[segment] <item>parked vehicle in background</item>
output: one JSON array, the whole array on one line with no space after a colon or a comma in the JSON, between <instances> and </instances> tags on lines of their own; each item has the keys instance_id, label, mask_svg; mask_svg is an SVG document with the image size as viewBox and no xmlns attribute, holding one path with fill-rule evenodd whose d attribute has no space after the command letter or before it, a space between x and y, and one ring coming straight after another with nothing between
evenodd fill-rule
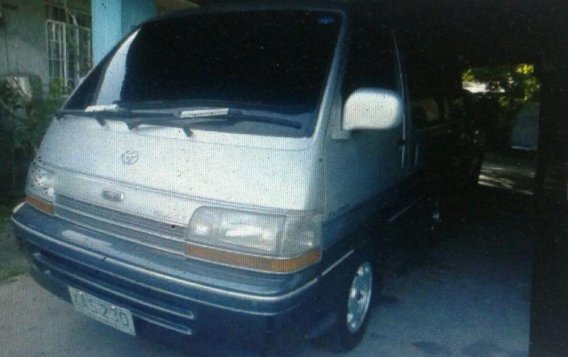
<instances>
[{"instance_id":1,"label":"parked vehicle in background","mask_svg":"<svg viewBox=\"0 0 568 357\"><path fill-rule=\"evenodd\" d=\"M393 29L376 25L378 15L353 6L304 4L211 6L154 19L133 30L81 83L53 121L29 172L26 202L15 209L12 219L16 235L23 241L33 262L32 274L38 282L90 316L131 335L144 334L148 325L191 337L221 333L257 341L259 334L270 336L293 326L311 339L333 332L342 350L353 348L362 338L381 285L384 236L395 225L411 226L418 214L429 222L437 217L435 198L440 172L461 172L466 139L464 120L450 116L448 99L416 98L427 115L424 127L409 109L414 100L403 79L405 71ZM437 103L438 116L427 113Z\"/></svg>"},{"instance_id":2,"label":"parked vehicle in background","mask_svg":"<svg viewBox=\"0 0 568 357\"><path fill-rule=\"evenodd\" d=\"M539 121L540 106L539 103L528 103L515 115L511 122L511 131L510 144L512 149L527 151L538 151Z\"/></svg>"}]
</instances>

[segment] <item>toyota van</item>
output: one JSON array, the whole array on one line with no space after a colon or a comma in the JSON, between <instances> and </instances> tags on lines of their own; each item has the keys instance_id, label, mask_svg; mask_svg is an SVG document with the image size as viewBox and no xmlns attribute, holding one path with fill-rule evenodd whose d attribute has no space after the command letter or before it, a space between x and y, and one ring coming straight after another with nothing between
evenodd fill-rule
<instances>
[{"instance_id":1,"label":"toyota van","mask_svg":"<svg viewBox=\"0 0 568 357\"><path fill-rule=\"evenodd\" d=\"M332 334L341 349L351 349L361 340L380 289L384 241L390 226L411 223L410 216L419 211L436 218L432 202L432 152L448 153L446 136L462 125L447 119L437 98L410 98L402 54L395 31L377 21L377 14L340 3L282 2L267 4L205 6L152 19L135 28L88 74L54 117L28 174L25 202L14 209L12 223L32 262L31 272L37 282L94 319L132 335L143 335L148 328L189 336L227 335L256 339L293 328L311 339Z\"/></svg>"}]
</instances>

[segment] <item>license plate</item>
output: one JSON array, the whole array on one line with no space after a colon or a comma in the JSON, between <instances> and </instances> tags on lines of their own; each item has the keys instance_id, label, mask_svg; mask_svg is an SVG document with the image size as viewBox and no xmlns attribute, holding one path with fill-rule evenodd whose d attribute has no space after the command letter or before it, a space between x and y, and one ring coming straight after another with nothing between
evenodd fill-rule
<instances>
[{"instance_id":1,"label":"license plate","mask_svg":"<svg viewBox=\"0 0 568 357\"><path fill-rule=\"evenodd\" d=\"M89 316L101 322L131 335L136 335L131 312L127 309L117 306L86 293L71 287L69 287L69 292L74 306L76 310Z\"/></svg>"}]
</instances>

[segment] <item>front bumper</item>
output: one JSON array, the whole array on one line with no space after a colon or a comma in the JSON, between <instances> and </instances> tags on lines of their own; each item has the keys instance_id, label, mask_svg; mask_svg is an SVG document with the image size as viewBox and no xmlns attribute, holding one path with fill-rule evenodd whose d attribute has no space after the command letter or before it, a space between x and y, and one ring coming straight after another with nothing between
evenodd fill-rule
<instances>
[{"instance_id":1,"label":"front bumper","mask_svg":"<svg viewBox=\"0 0 568 357\"><path fill-rule=\"evenodd\" d=\"M119 306L127 308L132 312L137 332L143 331L147 325L156 326L184 335L202 335L222 333L227 336L258 339L258 333L275 333L285 327L293 326L306 332L315 326L325 311L321 302L321 287L318 278L304 281L291 289L274 293L275 289L264 289L268 294L240 290L224 289L218 283L209 285L183 278L183 274L169 274L104 253L104 249L115 249L107 244L96 245L99 249L91 249L69 241L64 233L73 230L87 236L92 235L95 242L102 238L100 233L87 231L83 228L39 212L26 205L13 214L12 221L16 236L23 244L32 262L32 275L38 283L64 300L71 302L67 287L71 286ZM148 256L148 252L142 248L132 246L137 256ZM208 273L206 268L201 274Z\"/></svg>"}]
</instances>

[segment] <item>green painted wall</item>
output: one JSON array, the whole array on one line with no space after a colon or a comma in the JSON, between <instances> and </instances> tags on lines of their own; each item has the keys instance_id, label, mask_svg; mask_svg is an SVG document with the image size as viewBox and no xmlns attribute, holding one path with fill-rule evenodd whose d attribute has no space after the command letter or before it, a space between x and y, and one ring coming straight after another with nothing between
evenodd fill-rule
<instances>
[{"instance_id":1,"label":"green painted wall","mask_svg":"<svg viewBox=\"0 0 568 357\"><path fill-rule=\"evenodd\" d=\"M92 0L93 28L93 63L96 64L134 27L140 23L156 14L156 6L154 0Z\"/></svg>"}]
</instances>

